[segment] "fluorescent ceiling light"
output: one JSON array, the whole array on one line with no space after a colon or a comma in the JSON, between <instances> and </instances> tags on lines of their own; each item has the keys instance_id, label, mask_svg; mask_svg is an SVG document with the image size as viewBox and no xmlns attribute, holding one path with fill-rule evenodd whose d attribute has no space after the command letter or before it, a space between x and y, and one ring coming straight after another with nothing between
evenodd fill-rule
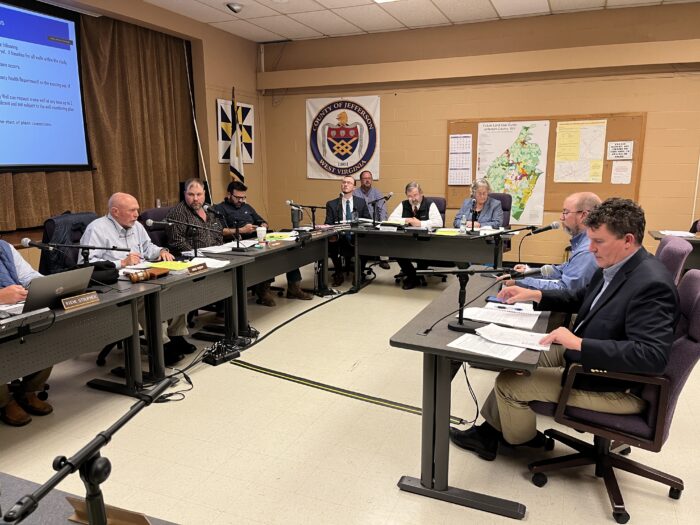
<instances>
[{"instance_id":1,"label":"fluorescent ceiling light","mask_svg":"<svg viewBox=\"0 0 700 525\"><path fill-rule=\"evenodd\" d=\"M379 4L392 2L399 1L397 0L374 0L374 2Z\"/></svg>"}]
</instances>

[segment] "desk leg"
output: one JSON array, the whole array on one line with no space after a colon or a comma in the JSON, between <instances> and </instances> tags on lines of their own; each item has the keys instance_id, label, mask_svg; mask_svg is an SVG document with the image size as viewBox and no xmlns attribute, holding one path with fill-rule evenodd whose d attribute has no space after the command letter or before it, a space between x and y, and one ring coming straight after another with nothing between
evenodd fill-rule
<instances>
[{"instance_id":1,"label":"desk leg","mask_svg":"<svg viewBox=\"0 0 700 525\"><path fill-rule=\"evenodd\" d=\"M359 245L359 235L355 234L354 239L354 280L352 288L347 293L355 293L359 291L361 287L361 265Z\"/></svg>"},{"instance_id":2,"label":"desk leg","mask_svg":"<svg viewBox=\"0 0 700 525\"><path fill-rule=\"evenodd\" d=\"M318 295L323 296L328 295L329 290L328 287L328 239L323 239L324 246L323 249L323 255L322 259L318 261Z\"/></svg>"},{"instance_id":3,"label":"desk leg","mask_svg":"<svg viewBox=\"0 0 700 525\"><path fill-rule=\"evenodd\" d=\"M87 386L99 390L133 397L146 400L139 392L143 385L143 379L141 366L138 315L137 300L131 300L129 306L131 310L132 322L132 336L124 340L125 344L125 359L126 385L102 379L94 379L87 382Z\"/></svg>"},{"instance_id":4,"label":"desk leg","mask_svg":"<svg viewBox=\"0 0 700 525\"><path fill-rule=\"evenodd\" d=\"M161 314L160 293L154 293L145 296L144 300L147 326L146 333L148 340L148 347L150 372L153 381L159 381L165 377L165 371L163 341L161 324L162 324Z\"/></svg>"},{"instance_id":5,"label":"desk leg","mask_svg":"<svg viewBox=\"0 0 700 525\"><path fill-rule=\"evenodd\" d=\"M423 402L421 458L421 479L404 475L398 482L399 489L406 491L464 506L516 519L523 519L527 507L519 503L457 488L448 486L450 386L451 380L450 359L425 353L423 364Z\"/></svg>"},{"instance_id":6,"label":"desk leg","mask_svg":"<svg viewBox=\"0 0 700 525\"><path fill-rule=\"evenodd\" d=\"M236 307L238 294L238 281L239 281L237 269L235 268L231 271L232 281L231 285L232 295L224 301L225 334L225 338L230 341L234 340L238 336L239 330L238 326L237 311Z\"/></svg>"},{"instance_id":7,"label":"desk leg","mask_svg":"<svg viewBox=\"0 0 700 525\"><path fill-rule=\"evenodd\" d=\"M494 250L494 268L502 268L503 248L503 240L500 235L495 237Z\"/></svg>"},{"instance_id":8,"label":"desk leg","mask_svg":"<svg viewBox=\"0 0 700 525\"><path fill-rule=\"evenodd\" d=\"M247 337L249 336L249 328L247 314L247 301L246 278L246 270L244 266L240 266L236 268L238 273L238 277L236 281L237 295L237 307L238 329L238 334L236 335Z\"/></svg>"}]
</instances>

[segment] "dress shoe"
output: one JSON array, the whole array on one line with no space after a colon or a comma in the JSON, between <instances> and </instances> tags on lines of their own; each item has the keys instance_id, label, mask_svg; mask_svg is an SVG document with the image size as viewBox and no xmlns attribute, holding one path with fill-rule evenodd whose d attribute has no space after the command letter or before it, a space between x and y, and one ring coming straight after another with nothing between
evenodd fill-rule
<instances>
[{"instance_id":1,"label":"dress shoe","mask_svg":"<svg viewBox=\"0 0 700 525\"><path fill-rule=\"evenodd\" d=\"M171 341L163 345L164 353L164 364L167 366L171 366L184 358L184 354L175 346L174 347Z\"/></svg>"},{"instance_id":2,"label":"dress shoe","mask_svg":"<svg viewBox=\"0 0 700 525\"><path fill-rule=\"evenodd\" d=\"M485 460L492 461L496 458L498 449L499 439L498 433L494 433L479 426L474 426L466 430L462 431L450 426L449 434L451 441L460 448L474 452L481 458Z\"/></svg>"},{"instance_id":3,"label":"dress shoe","mask_svg":"<svg viewBox=\"0 0 700 525\"><path fill-rule=\"evenodd\" d=\"M389 262L385 261L380 261L379 263L379 267L385 270L387 270L391 269Z\"/></svg>"},{"instance_id":4,"label":"dress shoe","mask_svg":"<svg viewBox=\"0 0 700 525\"><path fill-rule=\"evenodd\" d=\"M408 290L412 289L416 287L419 281L415 278L407 278L409 277L405 278L402 285L402 289L404 290Z\"/></svg>"},{"instance_id":5,"label":"dress shoe","mask_svg":"<svg viewBox=\"0 0 700 525\"><path fill-rule=\"evenodd\" d=\"M19 427L30 423L32 419L30 415L14 400L10 400L6 406L0 409L0 420L11 426Z\"/></svg>"},{"instance_id":6,"label":"dress shoe","mask_svg":"<svg viewBox=\"0 0 700 525\"><path fill-rule=\"evenodd\" d=\"M289 298L304 300L310 300L314 297L312 295L303 291L300 286L298 281L294 283L288 283L288 285L286 297Z\"/></svg>"},{"instance_id":7,"label":"dress shoe","mask_svg":"<svg viewBox=\"0 0 700 525\"><path fill-rule=\"evenodd\" d=\"M268 307L272 307L276 306L276 303L271 293L266 293L258 296L257 303L258 304Z\"/></svg>"},{"instance_id":8,"label":"dress shoe","mask_svg":"<svg viewBox=\"0 0 700 525\"><path fill-rule=\"evenodd\" d=\"M172 347L176 349L181 353L186 354L190 354L194 353L197 349L195 345L190 343L182 336L169 336L170 341Z\"/></svg>"},{"instance_id":9,"label":"dress shoe","mask_svg":"<svg viewBox=\"0 0 700 525\"><path fill-rule=\"evenodd\" d=\"M552 450L554 446L554 441L543 433L538 431L535 437L530 440L526 442L514 445L509 443L502 438L501 439L500 443L507 447L516 448L525 447L539 449Z\"/></svg>"},{"instance_id":10,"label":"dress shoe","mask_svg":"<svg viewBox=\"0 0 700 525\"><path fill-rule=\"evenodd\" d=\"M333 273L332 276L332 285L337 287L338 286L342 285L344 282L344 277L342 273Z\"/></svg>"},{"instance_id":11,"label":"dress shoe","mask_svg":"<svg viewBox=\"0 0 700 525\"><path fill-rule=\"evenodd\" d=\"M40 400L35 392L28 392L25 396L16 400L17 402L24 411L30 414L38 416L42 416L50 414L53 410L52 405L44 401Z\"/></svg>"}]
</instances>

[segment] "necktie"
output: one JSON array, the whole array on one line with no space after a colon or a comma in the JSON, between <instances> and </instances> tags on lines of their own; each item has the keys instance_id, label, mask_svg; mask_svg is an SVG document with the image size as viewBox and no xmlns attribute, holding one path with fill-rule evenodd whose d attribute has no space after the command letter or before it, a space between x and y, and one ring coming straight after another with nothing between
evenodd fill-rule
<instances>
[{"instance_id":1,"label":"necktie","mask_svg":"<svg viewBox=\"0 0 700 525\"><path fill-rule=\"evenodd\" d=\"M349 200L346 200L345 207L345 220L349 221L350 219L351 221L351 212L350 207Z\"/></svg>"},{"instance_id":2,"label":"necktie","mask_svg":"<svg viewBox=\"0 0 700 525\"><path fill-rule=\"evenodd\" d=\"M413 208L413 213L414 217L417 217L418 213L418 208L419 207L415 206Z\"/></svg>"}]
</instances>

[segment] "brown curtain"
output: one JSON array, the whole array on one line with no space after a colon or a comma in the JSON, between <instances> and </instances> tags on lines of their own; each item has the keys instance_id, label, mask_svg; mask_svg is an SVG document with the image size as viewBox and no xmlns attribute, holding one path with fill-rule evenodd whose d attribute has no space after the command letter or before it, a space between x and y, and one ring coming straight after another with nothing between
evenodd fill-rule
<instances>
[{"instance_id":1,"label":"brown curtain","mask_svg":"<svg viewBox=\"0 0 700 525\"><path fill-rule=\"evenodd\" d=\"M109 18L81 17L81 50L83 93L88 136L94 170L79 172L0 173L0 231L40 226L45 219L66 210L105 213L107 200L112 193L121 191L133 194L139 201L142 209L154 207L157 198L164 204L175 204L178 199L178 182L198 174L197 153L188 86L184 40Z\"/></svg>"}]
</instances>

